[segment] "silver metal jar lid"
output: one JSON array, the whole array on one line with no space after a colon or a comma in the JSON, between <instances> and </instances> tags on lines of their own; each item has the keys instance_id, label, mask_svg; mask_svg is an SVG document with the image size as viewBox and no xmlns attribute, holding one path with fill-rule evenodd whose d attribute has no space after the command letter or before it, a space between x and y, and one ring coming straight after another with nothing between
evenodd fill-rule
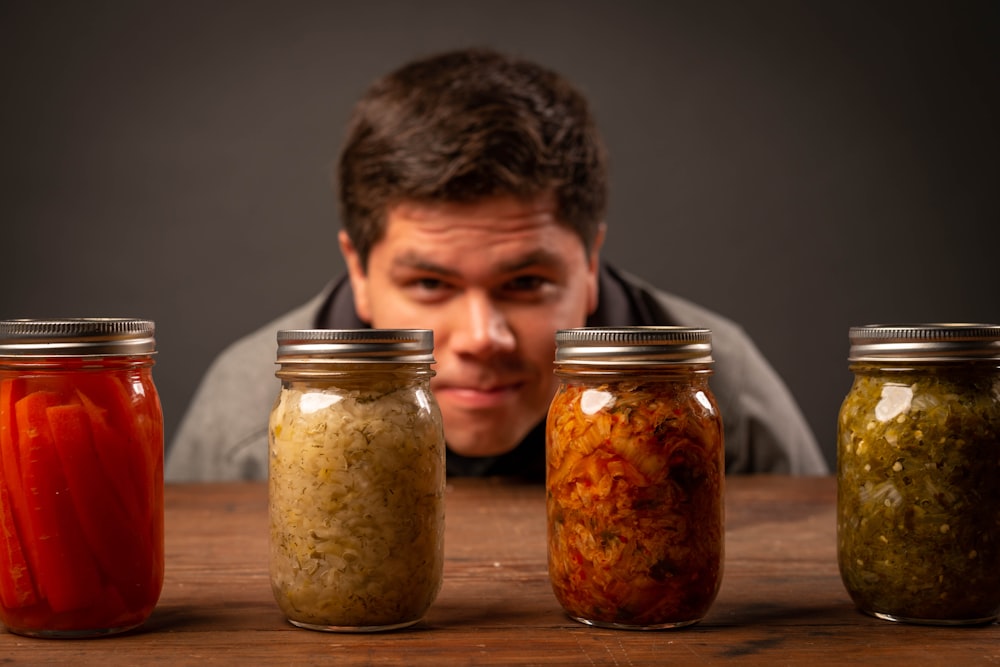
<instances>
[{"instance_id":1,"label":"silver metal jar lid","mask_svg":"<svg viewBox=\"0 0 1000 667\"><path fill-rule=\"evenodd\" d=\"M711 331L705 328L670 326L650 327L594 327L560 330L556 332L556 363L592 366L647 366L677 364L709 364L713 362L712 354Z\"/></svg>"},{"instance_id":2,"label":"silver metal jar lid","mask_svg":"<svg viewBox=\"0 0 1000 667\"><path fill-rule=\"evenodd\" d=\"M297 330L281 330L277 332L277 363L353 362L433 363L433 331L428 329L301 329Z\"/></svg>"},{"instance_id":3,"label":"silver metal jar lid","mask_svg":"<svg viewBox=\"0 0 1000 667\"><path fill-rule=\"evenodd\" d=\"M877 361L908 361L919 362L985 360L1000 360L1000 326L992 324L962 323L932 323L930 324L870 325L851 327L849 331L850 350L848 359L852 362Z\"/></svg>"},{"instance_id":4,"label":"silver metal jar lid","mask_svg":"<svg viewBox=\"0 0 1000 667\"><path fill-rule=\"evenodd\" d=\"M155 326L152 320L119 318L67 318L63 319L20 319L0 320L0 357L110 356L150 355L155 353Z\"/></svg>"}]
</instances>

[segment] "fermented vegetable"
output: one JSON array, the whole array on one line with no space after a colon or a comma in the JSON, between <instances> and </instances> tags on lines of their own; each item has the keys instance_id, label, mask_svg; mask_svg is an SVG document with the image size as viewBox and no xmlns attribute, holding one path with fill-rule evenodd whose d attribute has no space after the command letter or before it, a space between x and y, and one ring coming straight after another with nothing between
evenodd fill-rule
<instances>
[{"instance_id":1,"label":"fermented vegetable","mask_svg":"<svg viewBox=\"0 0 1000 667\"><path fill-rule=\"evenodd\" d=\"M11 630L24 634L101 634L131 628L145 620L158 600L163 578L162 441L162 414L148 371L123 369L90 371L36 370L30 373L0 373L0 617Z\"/></svg>"},{"instance_id":2,"label":"fermented vegetable","mask_svg":"<svg viewBox=\"0 0 1000 667\"><path fill-rule=\"evenodd\" d=\"M565 380L551 403L547 426L547 483L549 572L556 598L572 617L588 623L627 627L665 627L689 624L701 620L716 596L722 573L724 545L722 493L724 464L720 416L703 377L677 380L624 379L603 381Z\"/></svg>"},{"instance_id":3,"label":"fermented vegetable","mask_svg":"<svg viewBox=\"0 0 1000 667\"><path fill-rule=\"evenodd\" d=\"M1000 608L1000 455L1000 380L994 371L948 365L919 369L882 369L863 365L856 370L854 383L841 408L839 419L838 472L839 480L838 521L839 563L844 585L861 610L893 619L920 622L984 622L995 619Z\"/></svg>"},{"instance_id":4,"label":"fermented vegetable","mask_svg":"<svg viewBox=\"0 0 1000 667\"><path fill-rule=\"evenodd\" d=\"M443 469L444 443L439 414L428 392L393 376L336 386L320 382L285 381L270 418L270 457L271 575L273 592L280 608L293 623L323 629L396 627L420 620L438 593L443 566Z\"/></svg>"}]
</instances>

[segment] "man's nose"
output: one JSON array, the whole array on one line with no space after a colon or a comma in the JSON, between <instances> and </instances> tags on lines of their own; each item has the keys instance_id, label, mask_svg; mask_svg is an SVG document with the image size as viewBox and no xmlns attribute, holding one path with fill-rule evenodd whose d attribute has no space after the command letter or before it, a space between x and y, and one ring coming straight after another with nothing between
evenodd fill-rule
<instances>
[{"instance_id":1,"label":"man's nose","mask_svg":"<svg viewBox=\"0 0 1000 667\"><path fill-rule=\"evenodd\" d=\"M472 293L466 295L458 314L460 321L455 323L455 328L452 332L452 345L460 352L479 355L510 351L515 348L515 337L504 313L487 294Z\"/></svg>"}]
</instances>

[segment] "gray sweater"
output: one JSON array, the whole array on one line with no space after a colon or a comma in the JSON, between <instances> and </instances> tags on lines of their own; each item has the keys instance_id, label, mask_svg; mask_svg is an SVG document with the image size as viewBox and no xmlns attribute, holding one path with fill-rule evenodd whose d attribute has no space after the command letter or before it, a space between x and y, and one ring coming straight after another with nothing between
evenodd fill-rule
<instances>
[{"instance_id":1,"label":"gray sweater","mask_svg":"<svg viewBox=\"0 0 1000 667\"><path fill-rule=\"evenodd\" d=\"M815 439L790 392L747 334L732 321L676 296L657 289L633 276L603 265L600 280L600 304L587 322L587 326L676 325L711 328L715 369L710 383L725 424L726 473L785 473L816 476L830 472ZM165 474L167 481L263 480L267 475L267 428L269 413L281 387L275 375L276 333L282 329L325 328L357 328L366 326L357 319L348 282L342 278L331 283L312 300L233 343L216 358L204 376L168 450ZM449 475L518 474L537 481L544 479L544 430L541 423L510 455L487 460L465 459L449 452Z\"/></svg>"}]
</instances>

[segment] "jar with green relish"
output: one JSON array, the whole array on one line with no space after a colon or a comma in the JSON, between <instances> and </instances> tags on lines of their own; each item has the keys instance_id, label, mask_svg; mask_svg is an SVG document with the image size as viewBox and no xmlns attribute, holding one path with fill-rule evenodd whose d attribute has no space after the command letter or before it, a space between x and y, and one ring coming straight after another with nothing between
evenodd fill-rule
<instances>
[{"instance_id":1,"label":"jar with green relish","mask_svg":"<svg viewBox=\"0 0 1000 667\"><path fill-rule=\"evenodd\" d=\"M838 559L842 581L859 610L886 620L924 624L971 625L993 622L1000 611L1000 326L975 324L889 325L851 327L849 363L855 379L840 409L838 429Z\"/></svg>"}]
</instances>

